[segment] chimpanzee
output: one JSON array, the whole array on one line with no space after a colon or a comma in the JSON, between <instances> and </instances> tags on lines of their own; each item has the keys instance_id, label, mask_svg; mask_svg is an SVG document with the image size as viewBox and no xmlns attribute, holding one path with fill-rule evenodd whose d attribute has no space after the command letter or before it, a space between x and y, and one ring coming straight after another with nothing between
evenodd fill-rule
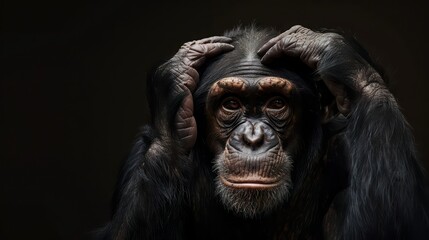
<instances>
[{"instance_id":1,"label":"chimpanzee","mask_svg":"<svg viewBox=\"0 0 429 240\"><path fill-rule=\"evenodd\" d=\"M185 43L173 57L155 70L148 80L147 93L152 121L143 128L122 170L115 193L112 220L100 233L102 239L354 239L429 239L427 202L423 170L416 158L414 143L410 129L379 70L359 44L337 32L328 30L314 31L301 26L294 26L279 35L271 30L248 27L234 29L223 35Z\"/></svg>"}]
</instances>

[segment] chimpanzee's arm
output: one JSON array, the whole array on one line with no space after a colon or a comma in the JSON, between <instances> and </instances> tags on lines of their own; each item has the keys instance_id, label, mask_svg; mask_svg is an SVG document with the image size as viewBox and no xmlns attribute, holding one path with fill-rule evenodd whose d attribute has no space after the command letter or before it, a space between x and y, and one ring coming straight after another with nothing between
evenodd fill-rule
<instances>
[{"instance_id":1,"label":"chimpanzee's arm","mask_svg":"<svg viewBox=\"0 0 429 240\"><path fill-rule=\"evenodd\" d=\"M198 67L202 65L206 59L233 49L229 38L223 37L213 37L191 42L185 43L174 57L158 68L155 74L148 82L148 97L152 120L150 124L143 129L135 144L129 157L122 170L115 194L113 218L102 234L102 239L181 239L181 218L187 202L188 184L192 167L192 157L191 152L197 137L197 128L193 113L193 100L192 96L199 79Z\"/></svg>"},{"instance_id":2,"label":"chimpanzee's arm","mask_svg":"<svg viewBox=\"0 0 429 240\"><path fill-rule=\"evenodd\" d=\"M380 75L369 62L366 54L359 51L355 44L347 40L339 34L330 32L325 33L313 31L301 26L295 26L266 43L258 52L262 57L262 62L268 64L275 59L286 55L300 58L303 62L316 71L334 97L336 102L337 112L348 117L348 124L343 134L346 147L349 151L347 166L349 185L345 192L336 200L341 209L336 209L343 214L338 216L336 220L326 219L336 223L334 235L329 235L327 239L420 239L428 236L428 216L424 206L426 204L424 194L421 169L417 161L412 133L393 96L389 91ZM335 159L335 161L344 161L344 159Z\"/></svg>"}]
</instances>

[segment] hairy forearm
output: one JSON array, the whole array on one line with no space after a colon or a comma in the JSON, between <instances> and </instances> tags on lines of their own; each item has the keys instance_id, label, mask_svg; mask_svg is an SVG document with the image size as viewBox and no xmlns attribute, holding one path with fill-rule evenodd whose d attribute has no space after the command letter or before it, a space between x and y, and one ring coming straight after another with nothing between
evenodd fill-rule
<instances>
[{"instance_id":1,"label":"hairy forearm","mask_svg":"<svg viewBox=\"0 0 429 240\"><path fill-rule=\"evenodd\" d=\"M163 141L156 135L151 127L145 127L143 131L137 140L129 157L122 170L117 189L116 198L116 207L114 211L113 219L109 226L111 239L133 239L137 235L147 238L160 235L165 227L173 227L177 224L174 219L178 217L181 208L184 204L185 184L187 171L178 168L179 164L173 164L181 161L180 156L175 156L173 152L165 147L168 142Z\"/></svg>"}]
</instances>

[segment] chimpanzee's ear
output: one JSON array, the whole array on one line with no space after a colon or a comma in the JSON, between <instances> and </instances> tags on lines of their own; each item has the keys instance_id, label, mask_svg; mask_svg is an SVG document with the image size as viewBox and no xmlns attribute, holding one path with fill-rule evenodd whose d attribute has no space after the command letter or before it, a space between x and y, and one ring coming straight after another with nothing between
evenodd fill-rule
<instances>
[{"instance_id":1,"label":"chimpanzee's ear","mask_svg":"<svg viewBox=\"0 0 429 240\"><path fill-rule=\"evenodd\" d=\"M322 118L325 122L339 114L346 116L350 113L350 108L351 100L350 92L348 91L346 86L334 80L319 80L317 85L321 96L321 105L323 114Z\"/></svg>"},{"instance_id":2,"label":"chimpanzee's ear","mask_svg":"<svg viewBox=\"0 0 429 240\"><path fill-rule=\"evenodd\" d=\"M334 80L324 80L324 82L327 87L331 93L334 97L335 98L336 106L339 112L340 113L344 115L348 115L350 111L350 97L346 88L344 85L339 83Z\"/></svg>"},{"instance_id":3,"label":"chimpanzee's ear","mask_svg":"<svg viewBox=\"0 0 429 240\"><path fill-rule=\"evenodd\" d=\"M329 136L335 135L340 132L346 127L347 123L347 117L350 112L350 96L349 92L345 86L335 81L331 80L317 80L317 87L321 96L321 102L322 122L325 133Z\"/></svg>"}]
</instances>

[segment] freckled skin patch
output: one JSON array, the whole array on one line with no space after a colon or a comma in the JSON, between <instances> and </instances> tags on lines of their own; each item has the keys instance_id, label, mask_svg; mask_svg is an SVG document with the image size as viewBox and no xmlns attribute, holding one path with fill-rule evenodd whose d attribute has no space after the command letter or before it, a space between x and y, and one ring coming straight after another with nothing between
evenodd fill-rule
<instances>
[{"instance_id":1,"label":"freckled skin patch","mask_svg":"<svg viewBox=\"0 0 429 240\"><path fill-rule=\"evenodd\" d=\"M210 91L210 96L215 96L220 94L227 90L241 91L245 91L246 85L245 87L246 82L242 79L237 77L228 77L220 80L213 85Z\"/></svg>"},{"instance_id":2,"label":"freckled skin patch","mask_svg":"<svg viewBox=\"0 0 429 240\"><path fill-rule=\"evenodd\" d=\"M244 85L244 80L240 79L242 78L232 77L228 77L230 78L225 78L217 82L217 86L218 85L223 88L242 88Z\"/></svg>"},{"instance_id":3,"label":"freckled skin patch","mask_svg":"<svg viewBox=\"0 0 429 240\"><path fill-rule=\"evenodd\" d=\"M259 88L257 88L261 91L273 89L281 89L281 90L285 95L289 95L293 89L294 87L292 83L288 80L283 78L275 77L266 77L259 81L258 86L259 84Z\"/></svg>"}]
</instances>

